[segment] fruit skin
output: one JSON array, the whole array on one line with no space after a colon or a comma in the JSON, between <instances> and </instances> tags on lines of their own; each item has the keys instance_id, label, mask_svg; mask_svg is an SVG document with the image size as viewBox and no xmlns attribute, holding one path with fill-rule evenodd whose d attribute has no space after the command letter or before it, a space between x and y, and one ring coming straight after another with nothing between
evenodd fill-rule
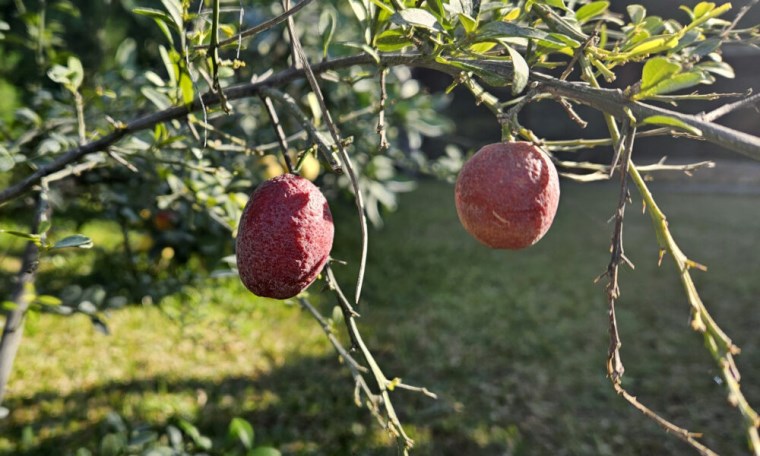
<instances>
[{"instance_id":1,"label":"fruit skin","mask_svg":"<svg viewBox=\"0 0 760 456\"><path fill-rule=\"evenodd\" d=\"M236 246L237 264L241 281L250 291L259 296L280 299L285 299L295 296L313 282L327 261L332 247L334 232L333 219L326 199L316 186L304 178L291 174L285 174L264 182L253 193L244 210L239 224Z\"/></svg>"},{"instance_id":2,"label":"fruit skin","mask_svg":"<svg viewBox=\"0 0 760 456\"><path fill-rule=\"evenodd\" d=\"M460 221L466 230L479 241L491 248L517 250L533 245L545 235L552 223L558 206L560 191L557 171L547 155L536 146L527 142L507 142L487 145L482 148L465 163L457 179L455 190L455 204Z\"/></svg>"}]
</instances>

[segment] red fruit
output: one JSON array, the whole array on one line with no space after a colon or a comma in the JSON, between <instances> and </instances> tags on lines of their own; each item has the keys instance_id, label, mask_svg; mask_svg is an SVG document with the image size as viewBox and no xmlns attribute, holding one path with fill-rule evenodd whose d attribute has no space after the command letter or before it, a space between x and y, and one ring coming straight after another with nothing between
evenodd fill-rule
<instances>
[{"instance_id":1,"label":"red fruit","mask_svg":"<svg viewBox=\"0 0 760 456\"><path fill-rule=\"evenodd\" d=\"M332 217L327 201L318 188L308 180L292 174L285 174L264 182L253 193L244 210L239 224L236 246L237 264L242 282L252 292L258 296L283 299L295 296L312 283L325 265L332 247L334 228Z\"/></svg>"},{"instance_id":2,"label":"red fruit","mask_svg":"<svg viewBox=\"0 0 760 456\"><path fill-rule=\"evenodd\" d=\"M560 191L556 169L546 154L533 144L526 142L505 142L485 146L465 163L457 179L455 190L455 202L460 221L466 230L476 239L492 248L516 250L531 246L541 239L551 226L557 209Z\"/></svg>"}]
</instances>

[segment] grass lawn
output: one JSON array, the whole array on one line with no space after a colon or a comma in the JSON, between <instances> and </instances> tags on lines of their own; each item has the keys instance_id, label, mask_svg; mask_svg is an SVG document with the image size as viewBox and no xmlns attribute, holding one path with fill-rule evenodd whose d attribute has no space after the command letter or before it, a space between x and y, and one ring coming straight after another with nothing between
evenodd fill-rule
<instances>
[{"instance_id":1,"label":"grass lawn","mask_svg":"<svg viewBox=\"0 0 760 456\"><path fill-rule=\"evenodd\" d=\"M592 281L607 265L616 186L563 184L560 207L554 226L539 244L523 252L491 251L471 239L457 222L451 185L425 181L417 191L403 196L398 212L386 215L384 229L372 232L361 322L365 337L386 373L439 393L439 400L401 391L392 393L402 421L417 442L416 455L622 455L695 454L689 447L667 435L614 394L604 374L608 339L604 287ZM393 455L392 443L366 411L353 405L353 383L316 323L296 305L252 298L235 279L208 279L206 285L166 299L161 306L131 306L110 314L111 337L97 333L86 318L42 315L29 322L5 404L12 412L0 425L0 452L7 454L72 454L82 446L97 453L110 411L121 415L131 427L147 424L157 429L181 417L195 424L205 436L224 438L230 418L241 417L253 423L257 443L275 446L285 454L334 455ZM637 269L622 272L619 314L626 387L642 401L680 425L705 434L704 442L722 454L743 454L746 450L739 413L729 405L717 370L700 337L688 328L689 308L669 258L657 268L657 246L648 216L640 214L641 201L634 196L625 224L626 253ZM684 252L710 268L708 273L695 272L700 293L719 323L743 350L737 361L744 376L743 390L752 404L760 407L760 314L757 310L760 269L756 254L760 243L760 200L750 195L659 192L652 187ZM352 290L358 247L358 226L351 205L335 205L336 243L333 256L350 262L334 268L347 291ZM315 300L327 315L334 301L314 287Z\"/></svg>"}]
</instances>

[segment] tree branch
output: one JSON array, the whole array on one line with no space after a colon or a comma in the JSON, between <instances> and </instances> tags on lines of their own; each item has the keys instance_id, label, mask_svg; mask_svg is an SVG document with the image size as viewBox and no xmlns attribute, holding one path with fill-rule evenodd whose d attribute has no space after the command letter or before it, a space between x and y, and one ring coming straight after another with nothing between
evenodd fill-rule
<instances>
[{"instance_id":1,"label":"tree branch","mask_svg":"<svg viewBox=\"0 0 760 456\"><path fill-rule=\"evenodd\" d=\"M619 118L624 118L626 108L639 120L654 115L663 115L675 118L702 131L702 137L709 142L746 155L760 161L760 138L704 120L698 116L693 116L629 100L618 90L592 88L585 84L562 81L534 72L531 77L552 95L564 97L590 106ZM182 118L206 105L211 106L219 104L218 94L208 93L188 105L177 106L138 118L95 141L69 150L50 163L41 166L25 178L0 192L0 204L4 203L26 191L43 177L57 171L87 155L102 151L125 137L150 128L159 123ZM264 87L277 87L305 77L304 70L291 68L275 74L262 81L230 87L224 92L228 101L258 96ZM424 67L455 76L461 73L461 69L453 65L437 62L428 56L417 53L380 53L380 64L385 66L404 65ZM312 73L316 74L357 65L378 65L374 57L367 54L360 54L319 63L311 66ZM452 63L469 62L490 75L497 74L507 83L511 77L512 66L510 62L502 61L451 59Z\"/></svg>"}]
</instances>

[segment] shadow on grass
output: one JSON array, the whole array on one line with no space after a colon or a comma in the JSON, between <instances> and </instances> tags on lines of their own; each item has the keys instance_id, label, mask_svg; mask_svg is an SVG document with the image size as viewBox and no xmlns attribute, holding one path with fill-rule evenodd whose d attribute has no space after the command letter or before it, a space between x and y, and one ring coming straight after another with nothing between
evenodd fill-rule
<instances>
[{"instance_id":1,"label":"shadow on grass","mask_svg":"<svg viewBox=\"0 0 760 456\"><path fill-rule=\"evenodd\" d=\"M202 433L216 441L224 439L230 419L241 416L253 425L258 445L266 444L278 447L285 454L344 455L364 454L389 455L396 454L393 440L380 427L365 408L357 408L352 398L353 384L347 371L336 363L334 356L295 359L268 374L252 377L228 377L218 381L195 379L170 380L160 377L109 383L65 395L44 391L22 400L10 400L5 404L11 411L11 415L0 423L1 434L18 443L16 448L6 454L33 455L74 454L79 447L85 447L98 454L97 442L108 431L104 420L96 424L87 416L101 407L121 414L131 427L148 424L159 432L174 416L161 420L149 420L134 406L137 402L157 393L166 398L170 396L192 396L199 406L191 416L178 416L195 424ZM515 450L519 442L519 432L513 427L497 431L505 437L504 445L495 444L485 435L478 438L468 434L480 424L472 422L465 426L455 423L462 417L457 408L462 406L445 399L436 401L409 393L393 394L406 429L416 439L415 454L503 454L507 446ZM30 425L25 418L30 407L38 411ZM33 442L22 443L24 432L36 435Z\"/></svg>"}]
</instances>

